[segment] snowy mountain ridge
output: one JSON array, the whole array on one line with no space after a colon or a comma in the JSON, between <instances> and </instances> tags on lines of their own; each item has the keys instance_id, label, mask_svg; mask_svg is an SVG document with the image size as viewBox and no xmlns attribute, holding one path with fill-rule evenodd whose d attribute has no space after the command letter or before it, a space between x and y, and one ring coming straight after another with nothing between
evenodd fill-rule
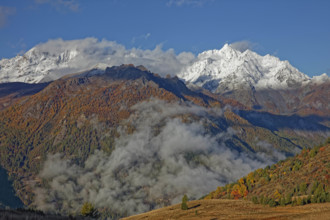
<instances>
[{"instance_id":1,"label":"snowy mountain ridge","mask_svg":"<svg viewBox=\"0 0 330 220\"><path fill-rule=\"evenodd\" d=\"M39 50L34 47L27 52L21 56L19 55L11 59L4 59L0 60L0 82L15 82L36 83L49 81L54 80L70 72L70 62L78 55L78 51L74 50L67 50L63 52L59 53L51 53ZM59 73L63 70L63 74Z\"/></svg>"},{"instance_id":2,"label":"snowy mountain ridge","mask_svg":"<svg viewBox=\"0 0 330 220\"><path fill-rule=\"evenodd\" d=\"M321 83L330 79L326 74L316 77L312 79L295 68L287 61L282 61L277 57L269 55L262 56L250 50L245 50L244 52L234 49L226 43L223 48L219 50L211 50L200 53L193 64L185 68L185 70L179 74L179 77L190 83L197 85L214 92L234 90L240 88L267 89L276 89L295 88L300 86L309 82Z\"/></svg>"},{"instance_id":3,"label":"snowy mountain ridge","mask_svg":"<svg viewBox=\"0 0 330 220\"><path fill-rule=\"evenodd\" d=\"M136 65L144 65L153 72L165 75L170 74L176 75L185 81L205 88L213 92L221 92L233 90L238 88L261 89L270 88L274 89L285 88L295 88L310 82L321 83L325 81L329 81L329 77L325 74L315 77L312 79L295 68L287 61L282 61L277 57L269 55L262 56L250 50L241 51L237 50L226 44L219 50L210 50L202 52L196 57L188 53L184 53L176 55L171 51L163 51L158 48L152 51L135 49L127 50L119 45L112 42L99 42L95 39L64 41L60 39L35 46L23 55L19 55L13 58L0 60L0 83L9 82L19 82L34 83L45 82L55 80L65 75L93 69L99 69L98 74L107 67L128 63L132 63Z\"/></svg>"},{"instance_id":4,"label":"snowy mountain ridge","mask_svg":"<svg viewBox=\"0 0 330 220\"><path fill-rule=\"evenodd\" d=\"M128 49L124 46L115 42L104 40L99 41L97 38L84 38L86 39L68 40L58 39L50 40L44 43L40 43L22 55L18 55L13 58L0 60L0 83L9 82L19 82L34 83L52 81L68 74L77 73L95 68L105 69L104 66L112 67L113 66L118 66L122 64L133 64L136 66L142 65L152 72L165 76L169 74L175 75L181 71L183 67L190 63L195 57L192 53L186 52L176 55L173 49L164 51L159 44L152 50L145 50L137 48ZM100 63L105 64L100 66Z\"/></svg>"}]
</instances>

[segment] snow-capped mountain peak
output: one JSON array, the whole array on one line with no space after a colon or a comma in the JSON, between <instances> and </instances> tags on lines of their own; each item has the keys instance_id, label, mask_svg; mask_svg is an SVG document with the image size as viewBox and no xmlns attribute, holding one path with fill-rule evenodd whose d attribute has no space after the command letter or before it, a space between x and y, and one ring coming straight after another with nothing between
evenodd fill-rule
<instances>
[{"instance_id":1,"label":"snow-capped mountain peak","mask_svg":"<svg viewBox=\"0 0 330 220\"><path fill-rule=\"evenodd\" d=\"M279 58L269 55L262 56L250 50L246 50L242 52L233 48L229 44L225 44L220 50L211 50L200 53L194 63L183 70L179 75L179 76L187 82L195 84L203 87L214 92L220 90L222 91L231 90L243 87L247 87L259 89L270 88L278 89L279 88L290 88L298 86L310 80L308 76L302 73L291 65L288 61L281 61Z\"/></svg>"},{"instance_id":2,"label":"snow-capped mountain peak","mask_svg":"<svg viewBox=\"0 0 330 220\"><path fill-rule=\"evenodd\" d=\"M168 74L176 75L186 81L203 87L212 91L226 91L244 87L256 89L271 88L293 88L312 80L295 68L287 61L282 61L277 57L269 55L261 56L250 50L241 51L236 49L231 44L226 44L220 49L209 50L201 53L196 57L193 54L184 52L176 56L173 50L163 51L158 47L154 50L126 49L122 46L113 42L99 41L94 38L86 38L88 39L65 41L61 39L53 40L38 45L29 50L23 55L19 55L13 58L0 60L0 83L7 82L19 82L36 83L54 80L68 74L78 73L96 68L99 75L107 66L111 66L131 63L137 66L142 64L151 71L160 74L164 76ZM325 76L317 79L319 83L330 77Z\"/></svg>"},{"instance_id":3,"label":"snow-capped mountain peak","mask_svg":"<svg viewBox=\"0 0 330 220\"><path fill-rule=\"evenodd\" d=\"M0 60L0 82L18 82L35 83L43 81L49 81L58 78L59 71L62 71L61 77L62 76L70 72L70 67L69 63L78 55L78 50L65 50L57 53L53 52L45 51L37 46L33 48L28 51L23 55L19 55L11 59L6 59ZM52 78L52 74L56 74L56 77Z\"/></svg>"},{"instance_id":4,"label":"snow-capped mountain peak","mask_svg":"<svg viewBox=\"0 0 330 220\"><path fill-rule=\"evenodd\" d=\"M151 71L164 76L168 74L175 75L180 72L182 68L191 62L195 57L192 53L186 52L176 55L173 50L163 51L161 47L157 46L154 50L144 50L136 48L126 49L123 45L113 42L104 40L100 41L95 38L84 38L86 39L68 40L57 39L42 43L37 45L22 55L17 56L13 58L0 60L0 83L9 82L19 82L36 83L54 80L68 74L77 73L89 70L99 63L103 63L110 67L125 64L133 64L136 66L143 65Z\"/></svg>"}]
</instances>

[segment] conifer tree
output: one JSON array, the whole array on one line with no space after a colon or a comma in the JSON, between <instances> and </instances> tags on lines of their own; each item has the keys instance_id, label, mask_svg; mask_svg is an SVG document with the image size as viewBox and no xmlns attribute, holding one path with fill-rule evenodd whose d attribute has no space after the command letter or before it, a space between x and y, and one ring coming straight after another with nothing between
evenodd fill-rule
<instances>
[{"instance_id":1,"label":"conifer tree","mask_svg":"<svg viewBox=\"0 0 330 220\"><path fill-rule=\"evenodd\" d=\"M89 202L85 202L82 207L81 210L81 214L82 216L91 217L96 217L97 215L97 211L94 206L90 203Z\"/></svg>"},{"instance_id":2,"label":"conifer tree","mask_svg":"<svg viewBox=\"0 0 330 220\"><path fill-rule=\"evenodd\" d=\"M183 210L187 210L188 209L188 205L187 204L188 198L186 194L185 194L182 199L181 208Z\"/></svg>"},{"instance_id":3,"label":"conifer tree","mask_svg":"<svg viewBox=\"0 0 330 220\"><path fill-rule=\"evenodd\" d=\"M292 202L292 195L293 194L289 193L286 195L285 202L287 204L291 204Z\"/></svg>"},{"instance_id":4,"label":"conifer tree","mask_svg":"<svg viewBox=\"0 0 330 220\"><path fill-rule=\"evenodd\" d=\"M254 204L258 204L259 202L258 203L258 198L255 196L252 197L252 201Z\"/></svg>"},{"instance_id":5,"label":"conifer tree","mask_svg":"<svg viewBox=\"0 0 330 220\"><path fill-rule=\"evenodd\" d=\"M303 202L300 196L297 201L297 204L298 206L303 205Z\"/></svg>"}]
</instances>

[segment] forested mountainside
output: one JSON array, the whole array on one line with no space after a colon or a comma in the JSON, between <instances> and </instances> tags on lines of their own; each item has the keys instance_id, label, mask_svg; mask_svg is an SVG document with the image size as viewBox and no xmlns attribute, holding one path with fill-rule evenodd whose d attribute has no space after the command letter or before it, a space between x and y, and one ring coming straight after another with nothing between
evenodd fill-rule
<instances>
[{"instance_id":1,"label":"forested mountainside","mask_svg":"<svg viewBox=\"0 0 330 220\"><path fill-rule=\"evenodd\" d=\"M316 146L311 149L303 149L300 153L293 157L288 158L265 168L258 169L241 178L236 182L218 188L206 196L205 199L242 199L246 198L253 201L254 203L267 204L271 206L275 206L279 205L284 206L289 204L296 205L302 205L310 203L315 203L330 202L330 138L328 138L325 144Z\"/></svg>"},{"instance_id":2,"label":"forested mountainside","mask_svg":"<svg viewBox=\"0 0 330 220\"><path fill-rule=\"evenodd\" d=\"M27 96L32 95L40 91L48 85L50 83L30 84L18 82L13 82L15 83L0 83L0 110L10 106L14 101L24 96Z\"/></svg>"},{"instance_id":3,"label":"forested mountainside","mask_svg":"<svg viewBox=\"0 0 330 220\"><path fill-rule=\"evenodd\" d=\"M193 198L198 198L220 184L231 182L253 170L265 166L294 154L302 149L311 147L314 143L323 141L329 133L329 128L325 122L327 118L322 116L310 117L289 115L285 116L264 112L258 112L231 99L227 99L210 93L190 90L183 82L176 77L163 78L141 66L123 65L116 67L107 68L104 72L90 71L73 74L52 82L40 91L33 90L32 94L17 98L0 111L0 146L1 164L8 172L13 181L16 192L25 205L52 212L61 212L66 214L77 213L84 202L92 202L96 208L109 215L123 216L141 212L177 202L184 193L189 193ZM194 179L200 177L193 188L185 188L185 181ZM211 179L208 183L204 183L205 178ZM10 100L10 94L5 95Z\"/></svg>"},{"instance_id":4,"label":"forested mountainside","mask_svg":"<svg viewBox=\"0 0 330 220\"><path fill-rule=\"evenodd\" d=\"M183 208L183 198L181 203L125 218L125 220L154 219L218 219L219 217L225 219L240 219L244 218L259 219L327 219L330 213L330 186L329 182L330 156L330 137L324 144L318 145L310 149L303 149L299 154L262 169L258 169L241 178L237 181L218 188L201 199L185 202L185 208Z\"/></svg>"}]
</instances>

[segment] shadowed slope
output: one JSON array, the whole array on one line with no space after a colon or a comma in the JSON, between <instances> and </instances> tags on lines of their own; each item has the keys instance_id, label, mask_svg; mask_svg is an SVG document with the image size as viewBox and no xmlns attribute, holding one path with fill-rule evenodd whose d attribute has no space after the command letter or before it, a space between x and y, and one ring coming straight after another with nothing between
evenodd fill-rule
<instances>
[{"instance_id":1,"label":"shadowed slope","mask_svg":"<svg viewBox=\"0 0 330 220\"><path fill-rule=\"evenodd\" d=\"M9 106L16 100L21 97L32 95L37 93L46 87L49 83L33 84L31 84L16 82L14 83L0 83L0 110L4 109L4 108Z\"/></svg>"}]
</instances>

